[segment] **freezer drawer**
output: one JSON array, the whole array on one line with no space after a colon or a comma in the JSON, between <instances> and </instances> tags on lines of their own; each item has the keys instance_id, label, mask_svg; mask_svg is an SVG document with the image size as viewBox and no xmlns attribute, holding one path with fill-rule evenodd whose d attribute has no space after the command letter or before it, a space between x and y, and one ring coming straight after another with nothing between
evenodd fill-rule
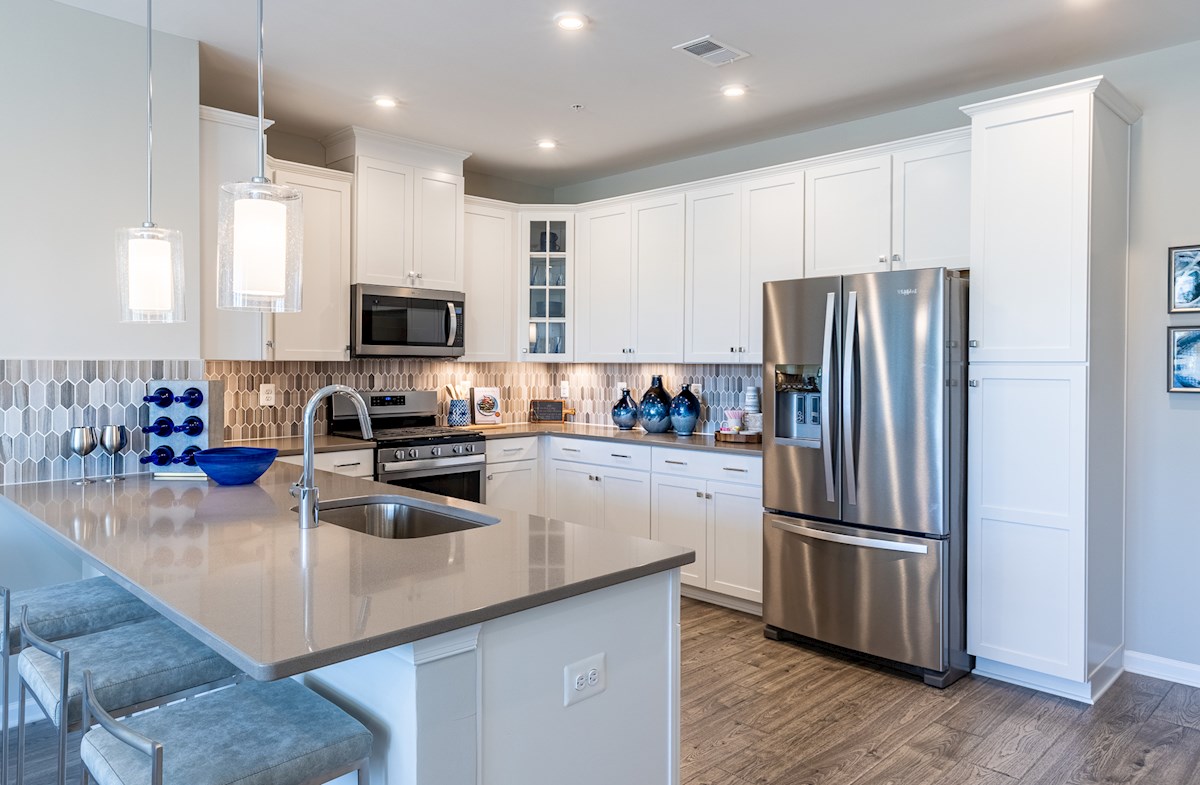
<instances>
[{"instance_id":1,"label":"freezer drawer","mask_svg":"<svg viewBox=\"0 0 1200 785\"><path fill-rule=\"evenodd\" d=\"M768 514L764 516L764 621L767 625L827 643L933 671L944 671L949 667L945 618L947 541L897 535Z\"/></svg>"}]
</instances>

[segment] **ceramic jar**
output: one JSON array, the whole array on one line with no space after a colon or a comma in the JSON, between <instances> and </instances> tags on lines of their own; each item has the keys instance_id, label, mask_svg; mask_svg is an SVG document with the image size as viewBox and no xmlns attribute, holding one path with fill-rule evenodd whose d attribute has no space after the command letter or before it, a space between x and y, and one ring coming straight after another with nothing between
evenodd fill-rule
<instances>
[{"instance_id":1,"label":"ceramic jar","mask_svg":"<svg viewBox=\"0 0 1200 785\"><path fill-rule=\"evenodd\" d=\"M700 401L690 390L690 384L682 384L680 393L672 399L669 412L672 426L678 436L683 437L691 436L695 429L700 413Z\"/></svg>"},{"instance_id":2,"label":"ceramic jar","mask_svg":"<svg viewBox=\"0 0 1200 785\"><path fill-rule=\"evenodd\" d=\"M655 375L649 388L642 397L640 411L642 426L647 433L666 433L671 427L670 411L671 397L663 387L661 375Z\"/></svg>"},{"instance_id":3,"label":"ceramic jar","mask_svg":"<svg viewBox=\"0 0 1200 785\"><path fill-rule=\"evenodd\" d=\"M622 388L622 398L612 407L612 421L621 430L632 430L638 421L638 407L630 392L627 388Z\"/></svg>"}]
</instances>

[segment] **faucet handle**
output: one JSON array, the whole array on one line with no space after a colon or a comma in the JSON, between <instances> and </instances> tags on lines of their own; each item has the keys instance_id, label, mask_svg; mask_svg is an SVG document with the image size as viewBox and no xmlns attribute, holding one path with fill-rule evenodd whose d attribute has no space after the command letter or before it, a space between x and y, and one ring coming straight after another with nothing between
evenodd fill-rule
<instances>
[{"instance_id":1,"label":"faucet handle","mask_svg":"<svg viewBox=\"0 0 1200 785\"><path fill-rule=\"evenodd\" d=\"M289 489L289 494L294 498L298 498L301 492L301 486L298 482L292 484Z\"/></svg>"}]
</instances>

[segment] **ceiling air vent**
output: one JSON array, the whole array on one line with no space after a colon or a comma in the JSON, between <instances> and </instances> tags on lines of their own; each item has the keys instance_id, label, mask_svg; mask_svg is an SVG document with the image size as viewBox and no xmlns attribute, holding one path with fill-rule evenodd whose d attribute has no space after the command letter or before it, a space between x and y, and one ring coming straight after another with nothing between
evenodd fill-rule
<instances>
[{"instance_id":1,"label":"ceiling air vent","mask_svg":"<svg viewBox=\"0 0 1200 785\"><path fill-rule=\"evenodd\" d=\"M712 66L720 66L750 56L745 52L714 40L709 35L698 39L674 46L673 49L682 51L695 57Z\"/></svg>"}]
</instances>

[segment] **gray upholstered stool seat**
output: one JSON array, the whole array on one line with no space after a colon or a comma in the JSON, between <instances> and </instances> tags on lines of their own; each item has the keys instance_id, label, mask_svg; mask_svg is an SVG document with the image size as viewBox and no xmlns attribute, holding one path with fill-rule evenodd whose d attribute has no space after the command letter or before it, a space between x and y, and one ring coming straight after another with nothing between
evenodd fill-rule
<instances>
[{"instance_id":1,"label":"gray upholstered stool seat","mask_svg":"<svg viewBox=\"0 0 1200 785\"><path fill-rule=\"evenodd\" d=\"M77 725L82 717L83 669L91 669L98 700L114 710L123 710L236 676L240 670L167 619L160 617L62 641L58 644L70 653L66 721L69 726ZM18 659L18 672L31 692L56 726L63 722L60 660L35 648L26 648Z\"/></svg>"},{"instance_id":2,"label":"gray upholstered stool seat","mask_svg":"<svg viewBox=\"0 0 1200 785\"><path fill-rule=\"evenodd\" d=\"M133 730L162 745L161 781L169 785L294 785L328 780L357 769L360 783L366 782L366 767L373 736L358 720L291 679L274 682L249 681L181 703L172 704L118 723L124 729ZM81 762L100 785L149 785L153 780L153 758L118 739L104 726L115 721L96 715L101 724L86 733L81 744Z\"/></svg>"},{"instance_id":3,"label":"gray upholstered stool seat","mask_svg":"<svg viewBox=\"0 0 1200 785\"><path fill-rule=\"evenodd\" d=\"M7 641L12 652L19 646L20 609L28 607L28 621L31 631L43 638L52 641L86 634L157 615L152 609L105 576L32 589L9 592L5 617L8 627Z\"/></svg>"}]
</instances>

